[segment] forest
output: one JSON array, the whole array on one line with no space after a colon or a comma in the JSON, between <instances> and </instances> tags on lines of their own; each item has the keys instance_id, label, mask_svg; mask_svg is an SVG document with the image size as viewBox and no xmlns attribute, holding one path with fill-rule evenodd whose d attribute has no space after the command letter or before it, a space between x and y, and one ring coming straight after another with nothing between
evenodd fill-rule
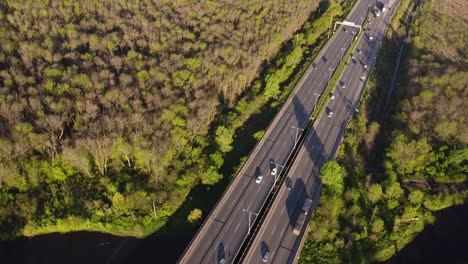
<instances>
[{"instance_id":1,"label":"forest","mask_svg":"<svg viewBox=\"0 0 468 264\"><path fill-rule=\"evenodd\" d=\"M353 119L348 128L337 159L326 163L321 170L323 188L320 202L309 228L310 232L300 257L300 263L369 263L387 260L412 240L425 226L434 222L434 212L453 205L465 203L468 198L468 108L467 33L467 2L462 0L423 1L421 5L409 0L402 0L394 16L360 107L359 112ZM406 32L405 26L410 27L395 91L385 112L385 97L388 93L399 49ZM409 19L414 8L413 19Z\"/></svg>"},{"instance_id":2,"label":"forest","mask_svg":"<svg viewBox=\"0 0 468 264\"><path fill-rule=\"evenodd\" d=\"M102 231L120 235L145 236L163 226L168 217L180 206L190 189L197 184L211 185L223 178L218 169L224 164L224 155L232 150L233 135L244 120L237 118L236 113L248 112L250 105L238 98L250 90L256 91L258 106L277 99L281 83L286 80L305 52L300 47L314 42L328 28L328 21L320 20L313 26L308 24L309 33L298 36L293 46L274 66L276 70L263 79L258 79L259 72L278 54L283 43L299 30L318 6L317 2L302 0L233 1L229 0L172 1L128 0L119 1L63 0L8 0L0 2L0 146L0 239L45 233L84 230ZM201 211L194 211L188 220L201 218ZM340 12L340 5L333 5L329 12Z\"/></svg>"}]
</instances>

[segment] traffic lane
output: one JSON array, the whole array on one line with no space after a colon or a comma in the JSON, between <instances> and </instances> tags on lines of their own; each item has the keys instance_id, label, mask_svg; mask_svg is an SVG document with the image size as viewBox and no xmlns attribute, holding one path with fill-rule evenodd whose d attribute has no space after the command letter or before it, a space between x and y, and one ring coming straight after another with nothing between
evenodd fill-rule
<instances>
[{"instance_id":1,"label":"traffic lane","mask_svg":"<svg viewBox=\"0 0 468 264\"><path fill-rule=\"evenodd\" d=\"M294 187L289 192L283 185L280 190L279 203L275 202L273 209L274 215L273 217L268 217L264 223L272 229L265 231L261 231L262 233L268 232L268 234L273 234L274 225L268 224L273 220L275 224L279 221L283 221L285 226L291 228L295 221L291 221L290 217L281 217L288 212L291 216L296 215L294 210L299 208L297 201L299 199L297 186L298 184L297 180L304 176L301 174L304 166L302 162L295 162L289 176ZM251 263L257 259L260 260L262 255L261 244L254 244L255 249L252 251L254 255L250 258L246 258L247 263ZM309 145L313 148L321 146L314 137L307 137L305 144ZM275 241L281 242L279 240L265 236L263 240L273 249L279 246L274 244ZM320 151L313 151L313 153L318 157ZM301 148L301 153L307 152L306 148ZM276 209L278 205L283 207L281 210ZM305 155L299 154L300 158ZM308 158L304 160L309 160Z\"/></svg>"},{"instance_id":2,"label":"traffic lane","mask_svg":"<svg viewBox=\"0 0 468 264\"><path fill-rule=\"evenodd\" d=\"M301 236L297 236L292 233L293 227L291 226L279 223L278 225L282 226L284 233L281 237L279 244L276 249L276 254L272 257L274 257L273 263L285 263L282 261L287 260L288 263L291 262L299 246ZM309 169L309 173L304 177L307 181L306 186L310 194L309 193L308 197L312 197L314 203L317 203L316 195L319 190L318 186L321 183L317 180L319 175L319 170L328 159L323 156L317 156L317 159L314 160L315 165L314 165L312 170ZM277 241L273 235L270 239L270 241ZM303 234L305 229L304 225L302 231L301 229L301 234ZM329 145L328 143L324 143L323 146ZM298 218L300 207L297 213ZM324 151L328 152L327 150Z\"/></svg>"},{"instance_id":3,"label":"traffic lane","mask_svg":"<svg viewBox=\"0 0 468 264\"><path fill-rule=\"evenodd\" d=\"M223 203L223 208L227 208L218 212L211 217L220 221L225 222L232 217L233 210L242 199L252 190L252 186L257 185L255 181L258 174L263 172L264 178L269 172L269 167L266 162L268 158L267 154L271 152L275 144L275 141L266 140L263 145L263 147L256 156L254 156L251 164L255 164L256 165L249 166L244 172L238 184L232 187L235 190L229 194L229 202ZM260 167L257 165L261 163Z\"/></svg>"},{"instance_id":4,"label":"traffic lane","mask_svg":"<svg viewBox=\"0 0 468 264\"><path fill-rule=\"evenodd\" d=\"M269 179L270 173L269 161L265 163L266 155L259 154L255 159L261 159L261 161L253 160L255 164L261 163L263 164L261 168L257 168L257 172L259 171L264 174L264 178L260 184L255 183L256 176L255 172L250 175L244 175L244 179L240 182L243 183L235 187L236 189L240 189L240 191L234 191L232 197L234 199L238 198L238 203L228 203L231 210L225 211L229 213L227 214L220 213L212 218L225 224L224 230L231 230L239 228L239 225L234 228L235 223L239 223L239 219L242 214L236 213L240 211L245 214L247 214L241 210L247 208L248 210L257 212L260 205L258 201L264 200L266 195L270 190L273 183L273 179ZM246 232L238 232L234 235L230 232L227 237L225 232L218 232L217 237L213 243L208 243L204 246L198 249L206 251L204 258L207 262L210 259L215 259L216 251L213 251L217 244L222 244L225 249L230 251L237 250L238 243L234 243L233 240L237 240L244 236ZM274 142L269 142L265 144L274 144ZM250 204L246 205L246 201L250 202ZM192 261L198 261L195 257ZM210 247L213 252L209 253ZM197 254L197 256L202 256L201 254ZM241 187L245 187L244 191ZM244 228L248 227L248 223ZM252 208L256 206L258 208Z\"/></svg>"},{"instance_id":5,"label":"traffic lane","mask_svg":"<svg viewBox=\"0 0 468 264\"><path fill-rule=\"evenodd\" d=\"M360 24L364 21L365 15L368 12L369 4L374 1L363 1L361 2L360 2L358 7L359 9L359 11L352 14L350 16L348 19L348 21L352 22L359 25Z\"/></svg>"},{"instance_id":6,"label":"traffic lane","mask_svg":"<svg viewBox=\"0 0 468 264\"><path fill-rule=\"evenodd\" d=\"M352 37L350 36L344 36L343 39L343 41L348 41L352 40ZM225 242L226 246L227 249L229 245L232 244L232 235L230 241ZM341 59L341 58L337 56L335 56L337 60L338 59L338 57L340 61ZM303 113L302 111L297 115L301 115ZM265 195L261 198L265 198L267 196ZM257 194L260 192L257 190L256 194ZM234 245L234 249L236 249L236 245ZM238 224L236 228L240 227L239 226L239 224ZM349 45L349 41L347 44ZM253 205L253 203L250 204ZM260 199L263 200L265 199Z\"/></svg>"},{"instance_id":7,"label":"traffic lane","mask_svg":"<svg viewBox=\"0 0 468 264\"><path fill-rule=\"evenodd\" d=\"M233 211L238 213L233 215L229 220L224 230L230 230L230 232L225 232L215 239L214 245L211 246L211 252L208 252L202 262L203 263L209 263L214 260L219 261L219 252L218 248L222 247L225 251L226 260L230 260L230 257L233 257L240 247L243 241L243 237L247 235L249 225L248 220L249 214L242 209L257 213L261 204L252 202L249 206L248 201L260 201L265 199L264 195L271 190L271 187L273 183L273 179L264 178L260 183L249 187L257 189L255 193L256 196L249 198L248 196L243 198L244 202L240 202ZM252 215L251 221L253 222L256 217ZM248 195L252 195L253 191Z\"/></svg>"},{"instance_id":8,"label":"traffic lane","mask_svg":"<svg viewBox=\"0 0 468 264\"><path fill-rule=\"evenodd\" d=\"M287 118L285 118L279 123L280 127L277 131L283 132L278 135L276 140L272 140L269 138L265 141L262 148L253 159L251 164L261 164L261 167L251 166L245 170L243 177L238 186L234 186L235 190L230 196L230 202L223 205L226 209L213 216L214 218L224 222L232 216L233 209L235 205L249 194L249 186L256 186L255 180L259 174L263 174L264 179L271 175L272 166L271 162L284 162L287 156L283 152L273 151L278 142L283 143L282 148L286 148L286 144L290 149L294 146L295 136L293 129L287 129L288 126L297 125L297 124L291 114L286 114ZM258 193L259 189L257 189L256 194ZM238 201L235 203L231 201Z\"/></svg>"},{"instance_id":9,"label":"traffic lane","mask_svg":"<svg viewBox=\"0 0 468 264\"><path fill-rule=\"evenodd\" d=\"M247 188L248 188L250 184L256 177L255 173L249 175L244 175L243 179L247 179L241 181L240 185L235 187L239 189L245 189L243 190L233 192L233 197L232 198L239 201L243 198L245 198L246 192L248 196L250 193ZM261 198L256 197L247 200L254 201L261 201L265 199L267 194L270 187L265 187L263 188L255 188L257 189L254 195L260 196ZM235 210L230 209L224 212L229 212L228 215L219 214L213 217L218 221L225 222ZM266 168L262 174L266 175L270 175L271 171L271 164L269 160L266 167ZM274 182L273 178L269 181L265 179L260 184L263 182L269 182L272 187ZM210 247L209 243L205 246L205 250L208 250ZM260 158L267 155L259 155L255 158ZM235 203L230 203L229 207L235 206ZM231 242L226 243L226 248L228 248ZM248 207L253 207L253 202L247 206ZM253 163L260 163L255 159ZM289 140L291 141L291 145L293 145L294 140ZM273 142L268 142L265 144L273 144ZM221 240L224 240L224 237L221 237ZM283 140L285 142L290 141L288 140ZM264 159L261 163L265 163ZM257 205L257 210L260 205ZM231 228L227 227L228 231ZM259 191L263 189L262 193ZM277 160L271 159L277 162ZM230 226L233 224L231 222Z\"/></svg>"},{"instance_id":10,"label":"traffic lane","mask_svg":"<svg viewBox=\"0 0 468 264\"><path fill-rule=\"evenodd\" d=\"M353 108L352 105L348 104L346 105L343 100L340 105L345 105L344 108L348 111L339 111L338 118L337 120L342 120L337 124L333 124L337 122L324 122L321 124L332 124L329 128L328 128L325 146L330 150L325 150L331 157L334 153L336 144L333 144L342 132L342 128L345 121L347 113ZM279 225L281 226L285 226L290 229L290 232L284 232L283 230L285 236L293 236L289 238L284 238L280 240L281 246L274 245L274 248L288 248L291 250L295 247L296 241L295 237L292 233L292 227L281 223L275 223L275 227ZM350 94L353 94L358 89L356 83L350 83L349 88L345 90ZM272 236L273 232L266 231L266 235L268 241L278 241ZM300 162L300 159L298 162L303 165L301 167L297 167L301 170L308 167L307 162ZM280 260L278 261L283 261L286 257L280 255ZM298 174L297 172L293 171L292 174ZM308 177L308 179L315 178L312 176ZM317 131L321 131L320 127L318 127ZM321 118L326 118L324 114ZM277 219L282 217L274 217ZM276 261L276 257L272 256ZM322 160L325 162L326 158ZM347 96L343 96L344 99ZM310 160L307 157L306 160ZM321 167L322 164L318 165Z\"/></svg>"},{"instance_id":11,"label":"traffic lane","mask_svg":"<svg viewBox=\"0 0 468 264\"><path fill-rule=\"evenodd\" d=\"M352 36L351 37L352 39ZM341 58L340 57L340 59L341 59Z\"/></svg>"},{"instance_id":12,"label":"traffic lane","mask_svg":"<svg viewBox=\"0 0 468 264\"><path fill-rule=\"evenodd\" d=\"M361 74L359 73L364 73L362 68L358 67L348 67L349 71L344 74L345 77L350 77L352 81L349 86L350 90L356 89L355 96L353 97L358 97L360 89L364 89L363 84L360 80L359 76L355 76ZM345 107L345 111L340 111L338 119L343 121L336 126L335 124L335 129L331 129L337 134L331 138L337 137L338 138L344 133L345 121L347 120L347 116L351 114L354 110L353 104L347 104L348 107ZM330 148L334 148L335 144L332 143L337 141L335 140L331 140L330 143L326 143L325 145ZM352 98L351 102L357 103L357 98ZM285 245L282 245L281 248L285 248ZM351 78L353 74L356 78ZM368 60L372 57L367 57ZM351 91L350 94L354 94ZM331 149L330 152L334 152ZM345 94L344 98L347 96Z\"/></svg>"},{"instance_id":13,"label":"traffic lane","mask_svg":"<svg viewBox=\"0 0 468 264\"><path fill-rule=\"evenodd\" d=\"M276 235L281 230L281 234L292 233L293 226L299 214L300 208L301 207L299 201L303 197L294 197L294 199L286 199L286 197L290 196L290 192L297 193L293 191L288 192L279 197L282 201L278 204L283 205L281 212L284 212L286 208L291 207L295 209L293 212L293 221L288 221L288 219L284 217L278 216L279 209L277 207L273 208L275 213L272 217L269 217L267 225L270 228L264 233L263 242L271 246L271 255L274 259L274 253L284 239L278 240ZM310 146L310 147L302 149L300 155L301 159L297 161L289 174L293 181L296 181L301 178L307 179L306 185L310 185L318 182L314 176L308 177L303 173L310 174L315 173L318 177L318 169L305 171L304 168L310 167L306 163L300 161L305 161L312 160L315 164L318 160L320 168L327 157L319 155L319 151L313 148L321 148L322 144L317 137L308 137L306 144ZM260 245L257 243L254 255L260 259L262 253ZM306 188L307 196L310 197L312 191L315 187L310 188ZM248 264L255 260L255 256L254 259L250 258L247 259ZM308 157L310 151L315 157L312 158ZM278 226L283 229L271 230ZM275 219L273 224L269 224L271 219ZM282 191L285 192L286 188L283 187ZM317 166L312 165L312 169Z\"/></svg>"},{"instance_id":14,"label":"traffic lane","mask_svg":"<svg viewBox=\"0 0 468 264\"><path fill-rule=\"evenodd\" d=\"M300 175L303 176L302 173L304 170L304 168L307 168L307 162L301 163L302 165L302 166L297 168L302 171L298 174L302 174ZM272 233L271 231L270 234L273 234L275 230L278 223L276 223L275 227L274 225ZM291 200L292 203L297 204L297 200ZM274 241L276 239L267 239L270 241ZM297 172L295 171L293 171L292 174L297 174ZM339 133L339 129L335 129L336 132ZM351 88L355 85L351 85L350 89L353 89ZM326 133L328 134L327 138L329 137L330 133ZM294 245L289 245L289 247L292 247ZM275 248L277 248L276 244L274 247ZM284 241L283 239L279 241ZM306 161L308 160L310 159L306 159ZM260 252L258 253L260 254L262 253ZM319 131L321 130L319 129L318 129ZM282 225L281 224L281 223L278 224ZM332 137L333 139L333 134ZM267 233L268 235L268 230ZM286 226L288 226L287 224ZM257 251L258 252L258 248ZM291 229L292 231L292 228ZM276 240L277 242L277 239ZM284 248L284 245L283 246Z\"/></svg>"},{"instance_id":15,"label":"traffic lane","mask_svg":"<svg viewBox=\"0 0 468 264\"><path fill-rule=\"evenodd\" d=\"M235 243L236 240L237 242L237 238L233 236L229 236L229 239L226 240L226 237L221 237L220 239L225 248L231 248L235 251L239 245L239 243ZM260 193L260 189L259 187L255 193L257 197L251 198L246 198L246 200L255 201L261 201L265 199L269 192L270 191L266 192L261 191ZM251 211L256 212L260 209L260 205L259 203L251 202L250 205L245 206ZM269 186L273 186L274 181L274 177L268 181L270 182ZM234 225L232 220L230 224L226 229L228 230L232 230L231 225ZM239 222L235 228L235 232L236 232L240 225L239 226ZM253 210L252 209L255 204L257 205L257 208ZM234 221L234 222L238 222L238 221L237 217ZM241 236L245 235L241 231ZM239 212L242 209L238 208L237 208ZM263 182L267 180L263 180L262 182ZM248 227L248 222L247 224L247 229Z\"/></svg>"}]
</instances>

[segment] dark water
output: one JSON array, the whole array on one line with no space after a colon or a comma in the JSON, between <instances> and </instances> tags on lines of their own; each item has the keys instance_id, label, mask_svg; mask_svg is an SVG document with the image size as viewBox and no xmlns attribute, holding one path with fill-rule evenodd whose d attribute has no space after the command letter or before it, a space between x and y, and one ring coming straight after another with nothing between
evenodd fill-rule
<instances>
[{"instance_id":1,"label":"dark water","mask_svg":"<svg viewBox=\"0 0 468 264\"><path fill-rule=\"evenodd\" d=\"M4 241L0 242L0 263L5 264L11 263L20 264L26 263L31 264L80 264L107 263L111 264L134 263L175 263L182 252L190 241L193 234L176 236L170 238L153 236L146 239L138 239L126 237L120 237L94 232L75 232L77 233L43 235L31 238L24 238L12 241Z\"/></svg>"},{"instance_id":2,"label":"dark water","mask_svg":"<svg viewBox=\"0 0 468 264\"><path fill-rule=\"evenodd\" d=\"M192 234L177 234L170 237L153 236L146 239L124 238L100 233L86 232L75 232L77 233L43 235L28 239L26 238L0 242L0 263L31 264L42 263L46 264L103 263L117 264L126 263L175 263L191 238ZM427 226L421 234L397 255L385 263L389 264L402 263L468 263L468 205L462 205L437 212L437 220L433 226Z\"/></svg>"},{"instance_id":3,"label":"dark water","mask_svg":"<svg viewBox=\"0 0 468 264\"><path fill-rule=\"evenodd\" d=\"M411 242L401 251L397 255L385 262L386 264L407 263L441 263L445 264L468 263L468 204L457 206L440 211L436 213L436 222L432 225L428 226Z\"/></svg>"}]
</instances>

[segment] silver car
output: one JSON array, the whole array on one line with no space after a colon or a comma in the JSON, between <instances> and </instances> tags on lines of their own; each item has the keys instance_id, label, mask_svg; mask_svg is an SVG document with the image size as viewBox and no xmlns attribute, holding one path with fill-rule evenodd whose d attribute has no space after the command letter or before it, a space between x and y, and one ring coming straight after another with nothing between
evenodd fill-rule
<instances>
[{"instance_id":1,"label":"silver car","mask_svg":"<svg viewBox=\"0 0 468 264\"><path fill-rule=\"evenodd\" d=\"M267 249L263 255L262 261L266 263L268 261L270 254L270 253Z\"/></svg>"},{"instance_id":2,"label":"silver car","mask_svg":"<svg viewBox=\"0 0 468 264\"><path fill-rule=\"evenodd\" d=\"M258 184L262 181L263 177L263 175L259 174L261 175L258 175L256 179L256 183Z\"/></svg>"},{"instance_id":3,"label":"silver car","mask_svg":"<svg viewBox=\"0 0 468 264\"><path fill-rule=\"evenodd\" d=\"M277 168L276 167L272 169L274 170L271 171L271 175L274 176L275 176L277 172Z\"/></svg>"}]
</instances>

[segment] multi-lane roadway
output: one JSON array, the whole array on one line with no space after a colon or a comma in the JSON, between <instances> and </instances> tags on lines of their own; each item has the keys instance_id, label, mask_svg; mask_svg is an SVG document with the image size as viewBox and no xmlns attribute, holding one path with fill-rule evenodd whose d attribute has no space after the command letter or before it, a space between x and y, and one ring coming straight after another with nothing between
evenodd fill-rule
<instances>
[{"instance_id":1,"label":"multi-lane roadway","mask_svg":"<svg viewBox=\"0 0 468 264\"><path fill-rule=\"evenodd\" d=\"M249 223L255 220L265 202L275 183L275 176L271 176L271 170L277 165L284 165L296 144L297 138L306 124L315 104L316 94L320 95L328 83L331 72L335 69L342 57L342 48L348 48L353 40L352 29L346 32L339 30L330 40L315 63L316 69L311 67L272 122L261 140L254 149L249 158L239 173L233 180L179 260L180 263L219 263L222 259L231 264L249 233ZM361 24L367 14L371 0L359 0L347 20ZM261 183L256 183L257 175L264 175ZM330 155L324 156L323 160L327 159ZM278 167L280 173L282 167Z\"/></svg>"},{"instance_id":2,"label":"multi-lane roadway","mask_svg":"<svg viewBox=\"0 0 468 264\"><path fill-rule=\"evenodd\" d=\"M265 252L269 252L268 263L292 263L296 261L299 249L306 229L305 224L299 236L294 235L292 231L301 209L302 205L307 198L312 199L315 206L317 205L321 187L319 177L319 171L323 164L334 157L348 122L354 112L364 90L365 81L373 65L390 17L393 10L393 8L385 12L380 12L380 16L374 16L369 19L370 24L360 40L355 51L347 64L334 93L335 98L329 101L326 110L316 122L313 129L308 133L295 161L288 173L286 184L280 187L278 194L243 260L244 263L261 263ZM388 6L394 6L397 0L387 0ZM309 212L308 221L313 216ZM324 68L329 68L325 65L320 66ZM334 114L329 117L330 111ZM339 30L344 31L344 27ZM351 21L357 23L357 20Z\"/></svg>"}]
</instances>

